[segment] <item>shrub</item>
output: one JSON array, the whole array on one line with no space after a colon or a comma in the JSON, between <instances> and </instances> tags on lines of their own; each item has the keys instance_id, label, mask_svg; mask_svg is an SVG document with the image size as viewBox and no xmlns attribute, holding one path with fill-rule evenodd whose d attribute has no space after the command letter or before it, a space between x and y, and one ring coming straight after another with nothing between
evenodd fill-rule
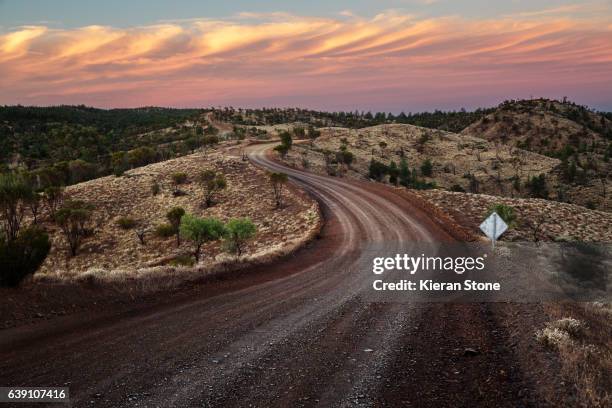
<instances>
[{"instance_id":1,"label":"shrub","mask_svg":"<svg viewBox=\"0 0 612 408\"><path fill-rule=\"evenodd\" d=\"M6 237L6 241L12 241L16 239L23 220L27 204L33 195L33 191L29 184L24 179L13 174L2 174L0 177L0 207L2 215L2 224Z\"/></svg>"},{"instance_id":2,"label":"shrub","mask_svg":"<svg viewBox=\"0 0 612 408\"><path fill-rule=\"evenodd\" d=\"M387 173L388 171L388 167L384 164L375 160L376 159L371 159L369 167L369 177L377 181L382 181L382 180Z\"/></svg>"},{"instance_id":3,"label":"shrub","mask_svg":"<svg viewBox=\"0 0 612 408\"><path fill-rule=\"evenodd\" d=\"M488 209L487 216L495 212L501 217L510 229L516 225L517 217L514 208L510 206L503 204L495 204Z\"/></svg>"},{"instance_id":4,"label":"shrub","mask_svg":"<svg viewBox=\"0 0 612 408\"><path fill-rule=\"evenodd\" d=\"M236 219L231 219L226 226L226 234L225 234L227 246L230 252L234 253L240 256L244 250L244 246L248 240L255 236L257 230L255 224L248 218L240 218Z\"/></svg>"},{"instance_id":5,"label":"shrub","mask_svg":"<svg viewBox=\"0 0 612 408\"><path fill-rule=\"evenodd\" d=\"M465 192L465 189L461 186L458 184L453 184L455 185L451 186L450 191L457 192Z\"/></svg>"},{"instance_id":6,"label":"shrub","mask_svg":"<svg viewBox=\"0 0 612 408\"><path fill-rule=\"evenodd\" d=\"M183 172L176 172L171 175L171 178L174 185L174 194L176 195L180 194L179 187L179 185L181 185L187 182L187 174Z\"/></svg>"},{"instance_id":7,"label":"shrub","mask_svg":"<svg viewBox=\"0 0 612 408\"><path fill-rule=\"evenodd\" d=\"M151 185L151 193L154 197L155 196L160 193L160 186L158 182L157 181L153 181Z\"/></svg>"},{"instance_id":8,"label":"shrub","mask_svg":"<svg viewBox=\"0 0 612 408\"><path fill-rule=\"evenodd\" d=\"M137 221L135 219L128 217L121 217L117 220L117 224L121 229L128 230L133 228L137 225Z\"/></svg>"},{"instance_id":9,"label":"shrub","mask_svg":"<svg viewBox=\"0 0 612 408\"><path fill-rule=\"evenodd\" d=\"M191 256L187 255L181 255L177 256L168 263L172 266L193 266L195 262L194 263L194 259Z\"/></svg>"},{"instance_id":10,"label":"shrub","mask_svg":"<svg viewBox=\"0 0 612 408\"><path fill-rule=\"evenodd\" d=\"M51 246L48 236L43 230L35 227L30 227L21 231L15 241L7 241L4 239L0 239L0 266L0 286L14 287L18 286L23 279L30 275L33 275L46 258Z\"/></svg>"},{"instance_id":11,"label":"shrub","mask_svg":"<svg viewBox=\"0 0 612 408\"><path fill-rule=\"evenodd\" d=\"M176 235L177 246L180 246L180 233L179 229L181 222L181 220L185 213L184 209L180 207L175 207L167 212L166 216Z\"/></svg>"},{"instance_id":12,"label":"shrub","mask_svg":"<svg viewBox=\"0 0 612 408\"><path fill-rule=\"evenodd\" d=\"M548 190L546 182L545 175L541 173L539 176L535 176L530 179L526 184L529 191L531 197L538 198L544 198L544 199L548 198Z\"/></svg>"},{"instance_id":13,"label":"shrub","mask_svg":"<svg viewBox=\"0 0 612 408\"><path fill-rule=\"evenodd\" d=\"M174 228L171 224L165 223L163 223L158 225L155 229L155 234L160 237L163 238L167 238L173 236L176 232Z\"/></svg>"},{"instance_id":14,"label":"shrub","mask_svg":"<svg viewBox=\"0 0 612 408\"><path fill-rule=\"evenodd\" d=\"M204 193L205 203L206 207L210 207L213 203L214 197L217 193L227 187L227 183L225 178L222 174L218 174L211 170L205 170L199 175L199 180L202 185L204 189Z\"/></svg>"},{"instance_id":15,"label":"shrub","mask_svg":"<svg viewBox=\"0 0 612 408\"><path fill-rule=\"evenodd\" d=\"M274 172L269 174L269 179L273 187L274 195L276 204L276 208L282 208L282 191L284 184L286 184L288 180L287 174L283 173L276 173Z\"/></svg>"},{"instance_id":16,"label":"shrub","mask_svg":"<svg viewBox=\"0 0 612 408\"><path fill-rule=\"evenodd\" d=\"M225 228L222 222L215 218L200 218L186 213L181 219L180 230L180 234L185 238L193 242L195 248L194 251L194 259L199 263L202 246L207 242L218 240L225 234Z\"/></svg>"},{"instance_id":17,"label":"shrub","mask_svg":"<svg viewBox=\"0 0 612 408\"><path fill-rule=\"evenodd\" d=\"M421 171L422 175L427 177L431 177L433 173L433 165L430 159L426 159L422 164L421 167Z\"/></svg>"},{"instance_id":18,"label":"shrub","mask_svg":"<svg viewBox=\"0 0 612 408\"><path fill-rule=\"evenodd\" d=\"M74 201L67 201L62 208L57 211L55 215L55 220L64 234L69 246L71 256L75 256L81 244L84 237L88 235L87 224L91 218L92 206L82 201L76 200Z\"/></svg>"}]
</instances>

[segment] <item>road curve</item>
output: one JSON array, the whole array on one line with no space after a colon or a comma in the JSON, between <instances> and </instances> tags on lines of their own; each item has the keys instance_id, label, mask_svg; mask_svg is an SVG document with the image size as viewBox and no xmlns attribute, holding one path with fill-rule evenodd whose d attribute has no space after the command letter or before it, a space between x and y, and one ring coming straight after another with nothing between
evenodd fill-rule
<instances>
[{"instance_id":1,"label":"road curve","mask_svg":"<svg viewBox=\"0 0 612 408\"><path fill-rule=\"evenodd\" d=\"M249 158L259 166L289 174L291 180L319 200L327 221L321 239L293 257L273 265L272 277L208 296L200 295L174 303L126 314L99 322L74 322L66 332L44 334L44 328L27 330L36 340L19 345L24 329L3 330L0 340L0 385L69 386L73 406L120 407L262 406L493 406L504 406L504 400L512 402L517 386L505 382L520 383L520 375L507 367L514 356L497 351L494 358L477 358L467 362L453 351L467 343L482 350L495 349L497 338L491 337L493 323L485 305L375 303L363 298L363 283L351 272L365 247L377 242L389 249L405 249L415 242L453 241L451 237L419 210L385 186L320 176L284 167L266 157L267 145L255 145L249 149ZM501 365L506 369L503 379L498 374Z\"/></svg>"}]
</instances>

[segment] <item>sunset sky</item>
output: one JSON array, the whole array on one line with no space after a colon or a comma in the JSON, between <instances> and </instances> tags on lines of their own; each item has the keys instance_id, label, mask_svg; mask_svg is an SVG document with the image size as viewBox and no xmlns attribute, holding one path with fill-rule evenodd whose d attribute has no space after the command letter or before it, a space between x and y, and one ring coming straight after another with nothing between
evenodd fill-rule
<instances>
[{"instance_id":1,"label":"sunset sky","mask_svg":"<svg viewBox=\"0 0 612 408\"><path fill-rule=\"evenodd\" d=\"M327 110L414 111L492 106L508 98L551 97L565 97L601 110L612 110L612 2L520 1L438 0L334 1L289 2L285 1L109 1L104 2L0 0L0 104L83 104L101 107L131 107L148 105L194 107L229 105L247 107L276 106L296 106Z\"/></svg>"}]
</instances>

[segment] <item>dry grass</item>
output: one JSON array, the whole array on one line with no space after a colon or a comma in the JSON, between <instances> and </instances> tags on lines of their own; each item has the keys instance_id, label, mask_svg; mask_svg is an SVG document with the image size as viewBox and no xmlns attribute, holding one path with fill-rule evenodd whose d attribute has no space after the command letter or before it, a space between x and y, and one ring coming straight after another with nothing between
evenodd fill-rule
<instances>
[{"instance_id":1,"label":"dry grass","mask_svg":"<svg viewBox=\"0 0 612 408\"><path fill-rule=\"evenodd\" d=\"M612 306L607 303L587 303L583 304L548 304L546 308L548 313L553 317L570 313L575 317L561 317L549 323L542 329L536 332L536 339L546 347L555 351L559 354L563 376L573 385L581 406L602 408L612 406L612 322L610 318L612 311Z\"/></svg>"},{"instance_id":2,"label":"dry grass","mask_svg":"<svg viewBox=\"0 0 612 408\"><path fill-rule=\"evenodd\" d=\"M51 252L33 281L66 281L116 285L120 288L124 282L131 282L133 287L141 286L146 291L165 286L174 287L181 282L197 279L226 270L271 259L294 250L317 232L320 226L318 204L304 193L295 189L286 190L285 207L276 211L272 189L268 184L264 172L248 163L221 153L197 153L191 155L135 169L120 177L110 176L71 186L66 190L70 198L86 200L96 206L93 216L95 235L86 239L77 256L72 258L68 256L63 236L51 222L45 222L54 244ZM245 256L239 260L225 254L222 242L208 243L203 249L204 258L192 268L172 265L174 260L190 253L191 247L187 241L177 248L174 237L157 237L153 232L156 226L166 221L165 213L174 206L183 207L187 212L202 216L214 216L224 221L236 217L250 217L257 226L257 236L247 246ZM203 169L212 169L225 175L228 186L216 199L217 203L208 209L203 206L203 187L195 180ZM146 245L141 245L133 229L124 229L116 222L123 218L130 218L148 226L150 231L146 237ZM186 194L178 196L172 194L173 188L170 175L178 171L188 173L188 182L179 188ZM161 187L161 192L155 195L151 194L151 185L155 180Z\"/></svg>"}]
</instances>

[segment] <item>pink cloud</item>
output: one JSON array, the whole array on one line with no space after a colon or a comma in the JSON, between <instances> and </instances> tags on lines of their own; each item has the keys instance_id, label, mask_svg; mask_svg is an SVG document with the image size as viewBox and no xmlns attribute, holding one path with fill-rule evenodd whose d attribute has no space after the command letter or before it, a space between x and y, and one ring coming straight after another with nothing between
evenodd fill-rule
<instances>
[{"instance_id":1,"label":"pink cloud","mask_svg":"<svg viewBox=\"0 0 612 408\"><path fill-rule=\"evenodd\" d=\"M232 20L191 20L125 29L97 26L60 30L41 26L21 28L0 36L0 104L86 103L99 106L186 105L299 105L330 109L392 109L476 104L511 97L576 95L587 100L591 94L594 103L611 103L603 94L612 95L612 25L606 21L549 16L522 18L516 16L493 20L469 20L453 17L422 19L396 13L383 13L371 19L355 17L332 19L293 16L280 13L267 15L242 15Z\"/></svg>"}]
</instances>

